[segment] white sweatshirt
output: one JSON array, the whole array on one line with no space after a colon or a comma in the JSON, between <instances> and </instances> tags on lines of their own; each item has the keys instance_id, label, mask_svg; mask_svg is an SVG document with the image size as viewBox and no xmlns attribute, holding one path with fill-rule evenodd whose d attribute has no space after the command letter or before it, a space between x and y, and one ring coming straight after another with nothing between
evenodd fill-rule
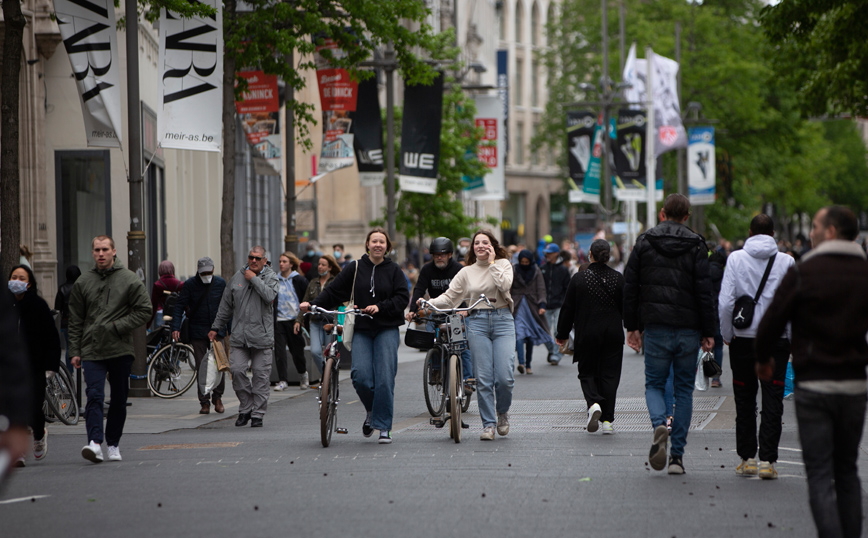
<instances>
[{"instance_id":1,"label":"white sweatshirt","mask_svg":"<svg viewBox=\"0 0 868 538\"><path fill-rule=\"evenodd\" d=\"M438 297L429 302L436 307L441 309L458 307L465 300L469 305L479 299L480 294L484 294L492 304L494 308L501 308L507 305L512 312L514 305L510 292L514 276L512 265L508 259L498 259L492 264L479 261L460 270L452 280L447 290ZM485 303L480 303L475 309L490 309Z\"/></svg>"}]
</instances>

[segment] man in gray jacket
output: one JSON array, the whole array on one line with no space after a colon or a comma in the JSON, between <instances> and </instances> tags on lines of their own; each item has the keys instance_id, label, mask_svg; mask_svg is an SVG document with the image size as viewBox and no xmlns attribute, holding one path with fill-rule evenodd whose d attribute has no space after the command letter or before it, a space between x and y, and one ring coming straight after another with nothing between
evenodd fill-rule
<instances>
[{"instance_id":1,"label":"man in gray jacket","mask_svg":"<svg viewBox=\"0 0 868 538\"><path fill-rule=\"evenodd\" d=\"M212 342L220 331L232 318L231 337L230 365L233 387L240 402L236 426L244 426L250 421L252 427L262 427L270 391L269 380L273 360L272 351L274 340L273 303L278 293L278 279L276 273L268 266L265 249L261 246L255 246L250 250L247 266L232 277L223 293L218 312L208 336ZM252 383L246 374L249 362L253 373Z\"/></svg>"}]
</instances>

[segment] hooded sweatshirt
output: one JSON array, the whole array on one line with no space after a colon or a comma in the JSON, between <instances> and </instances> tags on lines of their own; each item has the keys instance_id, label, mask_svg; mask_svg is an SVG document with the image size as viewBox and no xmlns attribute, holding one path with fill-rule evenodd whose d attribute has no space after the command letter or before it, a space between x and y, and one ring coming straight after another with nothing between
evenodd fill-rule
<instances>
[{"instance_id":1,"label":"hooded sweatshirt","mask_svg":"<svg viewBox=\"0 0 868 538\"><path fill-rule=\"evenodd\" d=\"M791 256L778 252L777 245L773 237L768 235L755 235L747 239L743 249L734 252L729 256L723 277L719 299L719 314L721 334L725 342L731 342L734 336L746 338L754 338L759 324L785 274L796 263ZM732 315L735 301L740 297L746 295L754 298L770 258L776 254L771 271L762 292L755 307L752 325L746 329L737 329L732 326ZM784 337L790 339L789 327Z\"/></svg>"}]
</instances>

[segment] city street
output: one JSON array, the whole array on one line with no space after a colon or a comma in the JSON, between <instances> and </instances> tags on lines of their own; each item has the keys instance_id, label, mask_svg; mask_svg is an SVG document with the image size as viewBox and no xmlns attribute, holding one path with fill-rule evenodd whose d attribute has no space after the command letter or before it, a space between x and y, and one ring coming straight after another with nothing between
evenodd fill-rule
<instances>
[{"instance_id":1,"label":"city street","mask_svg":"<svg viewBox=\"0 0 868 538\"><path fill-rule=\"evenodd\" d=\"M470 425L460 445L450 441L447 430L430 427L422 395L422 353L401 346L397 380L393 445L381 445L360 435L364 412L345 372L337 425L348 428L349 435L334 435L330 448L321 447L315 390L274 393L262 429L235 428L235 405L227 382L226 415L199 415L195 393L176 400L133 399L121 445L123 461L93 464L81 458L80 449L86 443L83 421L77 426L50 425L49 452L44 462L27 461L0 493L0 517L4 537L27 537L115 535L126 537L179 536L456 536L621 536L676 537L816 536L809 509L792 401L786 401L778 480L737 477L731 377L726 358L723 388L694 394L694 413L684 461L687 473L681 477L651 470L646 461L652 435L644 401L643 358L626 347L614 437L585 432L585 406L570 356L557 367L545 363L545 348L536 348L533 376L516 374L510 434L487 443L479 440L481 429L475 399L466 420ZM868 463L863 450L860 471L864 482Z\"/></svg>"}]
</instances>

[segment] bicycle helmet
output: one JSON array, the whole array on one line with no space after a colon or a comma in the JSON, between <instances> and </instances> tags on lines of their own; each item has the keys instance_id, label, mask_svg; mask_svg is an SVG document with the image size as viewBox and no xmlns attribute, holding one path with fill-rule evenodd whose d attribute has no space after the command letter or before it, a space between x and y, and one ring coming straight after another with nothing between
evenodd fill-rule
<instances>
[{"instance_id":1,"label":"bicycle helmet","mask_svg":"<svg viewBox=\"0 0 868 538\"><path fill-rule=\"evenodd\" d=\"M445 237L438 237L432 241L429 247L429 251L431 255L438 254L447 253L451 254L454 250L451 240Z\"/></svg>"}]
</instances>

